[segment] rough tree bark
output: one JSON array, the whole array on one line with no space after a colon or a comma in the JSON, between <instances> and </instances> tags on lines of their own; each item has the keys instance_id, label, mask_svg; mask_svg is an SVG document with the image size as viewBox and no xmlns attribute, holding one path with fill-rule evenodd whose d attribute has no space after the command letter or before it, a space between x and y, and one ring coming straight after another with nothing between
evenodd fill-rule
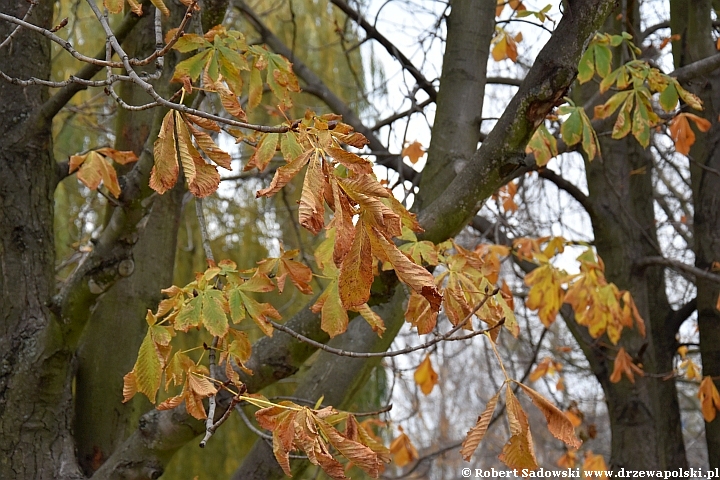
<instances>
[{"instance_id":1,"label":"rough tree bark","mask_svg":"<svg viewBox=\"0 0 720 480\"><path fill-rule=\"evenodd\" d=\"M694 207L693 230L695 266L704 271L712 270L714 262L720 261L720 151L720 126L717 121L720 110L720 79L716 73L699 76L686 84L687 88L703 100L704 110L700 115L710 121L712 125L710 132L701 133L696 130L696 141L689 153L689 166ZM680 35L680 40L673 43L673 54L676 67L680 68L717 55L712 34L713 28L711 12L713 2L705 0L690 3L686 1L671 0L671 32ZM697 294L697 307L703 374L712 376L716 385L720 385L720 314L716 306L720 285L716 282L699 276L696 280ZM709 468L720 468L720 421L705 423Z\"/></svg>"}]
</instances>

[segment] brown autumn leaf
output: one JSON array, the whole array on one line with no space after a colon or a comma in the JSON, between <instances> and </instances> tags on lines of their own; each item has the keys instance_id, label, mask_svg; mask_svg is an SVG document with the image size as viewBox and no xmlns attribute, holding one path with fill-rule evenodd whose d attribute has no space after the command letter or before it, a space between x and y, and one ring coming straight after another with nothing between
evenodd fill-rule
<instances>
[{"instance_id":1,"label":"brown autumn leaf","mask_svg":"<svg viewBox=\"0 0 720 480\"><path fill-rule=\"evenodd\" d=\"M645 375L643 371L640 367L633 363L632 357L625 351L624 347L621 347L618 352L614 361L614 368L609 380L613 383L617 383L620 381L623 374L634 384L635 382L634 375L636 374L641 376Z\"/></svg>"},{"instance_id":2,"label":"brown autumn leaf","mask_svg":"<svg viewBox=\"0 0 720 480\"><path fill-rule=\"evenodd\" d=\"M718 409L720 409L720 394L715 384L710 376L705 376L700 385L698 392L698 397L700 400L703 416L706 422L711 422L715 419Z\"/></svg>"},{"instance_id":3,"label":"brown autumn leaf","mask_svg":"<svg viewBox=\"0 0 720 480\"><path fill-rule=\"evenodd\" d=\"M442 301L442 296L435 285L433 275L424 268L414 263L397 248L394 244L390 242L373 226L372 233L368 232L377 243L382 250L385 256L392 265L396 273L401 281L409 286L415 291L427 299L434 312L438 312Z\"/></svg>"},{"instance_id":4,"label":"brown autumn leaf","mask_svg":"<svg viewBox=\"0 0 720 480\"><path fill-rule=\"evenodd\" d=\"M413 291L408 302L405 314L405 320L409 323L417 328L419 335L428 334L434 329L437 321L438 311L433 309L430 303L421 295Z\"/></svg>"},{"instance_id":5,"label":"brown autumn leaf","mask_svg":"<svg viewBox=\"0 0 720 480\"><path fill-rule=\"evenodd\" d=\"M175 128L175 116L173 111L169 111L164 117L159 135L154 144L154 165L152 169L149 184L152 189L161 194L172 188L176 183L179 171L178 160L175 145L176 141Z\"/></svg>"},{"instance_id":6,"label":"brown autumn leaf","mask_svg":"<svg viewBox=\"0 0 720 480\"><path fill-rule=\"evenodd\" d=\"M411 164L416 164L419 160L425 153L425 151L421 143L415 140L414 142L407 144L403 149L401 153L402 158L407 157Z\"/></svg>"},{"instance_id":7,"label":"brown autumn leaf","mask_svg":"<svg viewBox=\"0 0 720 480\"><path fill-rule=\"evenodd\" d=\"M528 387L521 383L517 383L530 398L546 418L548 425L548 429L552 435L563 442L570 447L579 448L581 444L580 440L575 436L574 427L572 423L565 414L536 391Z\"/></svg>"},{"instance_id":8,"label":"brown autumn leaf","mask_svg":"<svg viewBox=\"0 0 720 480\"><path fill-rule=\"evenodd\" d=\"M356 223L354 237L350 249L345 256L340 267L339 280L339 292L343 306L347 309L365 304L370 297L370 289L374 278L373 271L373 261L369 236L362 219Z\"/></svg>"},{"instance_id":9,"label":"brown autumn leaf","mask_svg":"<svg viewBox=\"0 0 720 480\"><path fill-rule=\"evenodd\" d=\"M314 234L318 234L324 225L324 204L323 193L326 181L322 169L319 158L316 154L310 161L306 172L299 207L299 220L301 225Z\"/></svg>"},{"instance_id":10,"label":"brown autumn leaf","mask_svg":"<svg viewBox=\"0 0 720 480\"><path fill-rule=\"evenodd\" d=\"M438 382L438 375L433 368L432 364L428 353L425 358L414 372L414 380L417 385L420 386L422 392L426 396L430 394Z\"/></svg>"},{"instance_id":11,"label":"brown autumn leaf","mask_svg":"<svg viewBox=\"0 0 720 480\"><path fill-rule=\"evenodd\" d=\"M478 418L477 423L471 428L463 442L460 452L465 461L469 461L471 457L481 442L488 428L497 404L501 391L498 391L488 402L483 412Z\"/></svg>"}]
</instances>

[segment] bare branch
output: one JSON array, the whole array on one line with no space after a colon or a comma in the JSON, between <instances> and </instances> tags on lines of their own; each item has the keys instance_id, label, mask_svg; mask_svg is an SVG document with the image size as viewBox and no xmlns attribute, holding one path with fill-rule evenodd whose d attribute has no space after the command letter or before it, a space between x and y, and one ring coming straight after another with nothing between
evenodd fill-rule
<instances>
[{"instance_id":1,"label":"bare branch","mask_svg":"<svg viewBox=\"0 0 720 480\"><path fill-rule=\"evenodd\" d=\"M377 163L399 171L407 180L417 177L417 172L409 166L402 162L398 162L399 156L388 151L386 146L374 135L373 131L366 126L349 106L330 90L318 76L298 58L291 51L262 21L260 17L242 0L234 0L234 4L245 16L260 34L266 44L275 52L293 60L293 72L307 84L302 89L306 92L316 96L326 103L334 113L340 114L345 122L352 126L357 131L363 134L369 140L369 148L374 152L380 153Z\"/></svg>"},{"instance_id":2,"label":"bare branch","mask_svg":"<svg viewBox=\"0 0 720 480\"><path fill-rule=\"evenodd\" d=\"M398 350L382 352L353 352L335 348L313 340L304 336L281 324L270 320L273 327L292 336L297 339L326 352L340 356L355 358L378 358L393 357L425 349L440 342L450 340L464 340L490 331L501 326L505 322L501 322L494 326L487 329L477 330L467 335L457 338L452 337L453 334L465 326L472 317L487 301L491 297L500 290L496 288L493 292L486 294L484 299L475 306L475 307L460 323L444 334L439 336L434 339L419 345Z\"/></svg>"},{"instance_id":3,"label":"bare branch","mask_svg":"<svg viewBox=\"0 0 720 480\"><path fill-rule=\"evenodd\" d=\"M19 31L22 27L22 25L17 25L9 35L0 44L0 50L4 47L9 44L12 39ZM22 19L23 22L26 22L32 13L34 8L37 4L37 0L30 2L28 9Z\"/></svg>"},{"instance_id":4,"label":"bare branch","mask_svg":"<svg viewBox=\"0 0 720 480\"><path fill-rule=\"evenodd\" d=\"M684 263L680 261L659 256L652 256L643 258L635 262L635 267L641 269L655 265L663 266L671 268L686 277L701 278L720 284L720 275Z\"/></svg>"},{"instance_id":5,"label":"bare branch","mask_svg":"<svg viewBox=\"0 0 720 480\"><path fill-rule=\"evenodd\" d=\"M367 35L375 40L383 46L391 56L398 60L404 69L410 73L417 82L421 89L426 92L433 102L437 99L437 91L430 81L427 80L422 74L402 52L373 26L362 17L360 13L353 9L343 0L331 0L331 2L364 29Z\"/></svg>"},{"instance_id":6,"label":"bare branch","mask_svg":"<svg viewBox=\"0 0 720 480\"><path fill-rule=\"evenodd\" d=\"M592 204L584 193L576 186L549 168L541 168L537 170L540 177L550 181L560 189L567 193L582 205L591 218L594 216L594 209Z\"/></svg>"},{"instance_id":7,"label":"bare branch","mask_svg":"<svg viewBox=\"0 0 720 480\"><path fill-rule=\"evenodd\" d=\"M720 53L705 58L677 69L668 75L676 78L682 83L698 77L706 75L720 68Z\"/></svg>"}]
</instances>

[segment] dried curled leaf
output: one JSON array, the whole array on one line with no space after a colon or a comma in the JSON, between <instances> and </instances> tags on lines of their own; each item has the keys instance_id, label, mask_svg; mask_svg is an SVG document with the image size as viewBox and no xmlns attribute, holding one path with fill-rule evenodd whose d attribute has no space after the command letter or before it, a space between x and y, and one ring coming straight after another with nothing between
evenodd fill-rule
<instances>
[{"instance_id":1,"label":"dried curled leaf","mask_svg":"<svg viewBox=\"0 0 720 480\"><path fill-rule=\"evenodd\" d=\"M460 453L465 461L469 461L471 457L481 442L488 428L498 402L501 391L499 391L487 402L485 409L479 417L475 426L471 428L463 442Z\"/></svg>"}]
</instances>

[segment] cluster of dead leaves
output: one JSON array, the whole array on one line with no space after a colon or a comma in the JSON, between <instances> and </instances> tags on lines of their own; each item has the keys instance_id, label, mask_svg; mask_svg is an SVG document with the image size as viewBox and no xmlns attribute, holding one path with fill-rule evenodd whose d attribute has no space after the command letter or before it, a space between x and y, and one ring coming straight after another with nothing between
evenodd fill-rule
<instances>
[{"instance_id":1,"label":"cluster of dead leaves","mask_svg":"<svg viewBox=\"0 0 720 480\"><path fill-rule=\"evenodd\" d=\"M330 406L318 410L300 406L288 401L283 401L276 405L258 410L255 415L260 426L272 432L273 453L284 472L291 477L289 454L293 451L303 451L310 462L321 467L332 479L346 479L345 471L347 467L338 461L332 453L332 448L348 460L352 464L360 468L375 479L384 468L384 464L390 462L390 451L359 423L352 414L336 411ZM334 426L344 421L345 425L344 433Z\"/></svg>"},{"instance_id":2,"label":"cluster of dead leaves","mask_svg":"<svg viewBox=\"0 0 720 480\"><path fill-rule=\"evenodd\" d=\"M497 245L480 245L473 252L464 248L452 241L445 242L434 248L424 244L406 232L404 239L409 241L401 248L410 255L425 260L430 264L444 267L434 280L443 297L443 310L454 327L461 325L466 329L473 330L470 320L473 315L487 324L493 342L499 333L497 326L501 323L516 337L520 331L514 314L512 304L512 296L506 286L506 293L494 286L498 279L501 259L509 254L508 247ZM419 334L427 334L435 328L438 313L423 296L413 292L409 300L405 315L406 320L416 327Z\"/></svg>"},{"instance_id":3,"label":"cluster of dead leaves","mask_svg":"<svg viewBox=\"0 0 720 480\"><path fill-rule=\"evenodd\" d=\"M575 435L574 426L565 414L536 391L520 383L514 381L505 383L505 392L506 414L510 429L511 437L505 445L499 458L511 469L536 469L538 466L527 416L511 387L512 382L528 396L545 417L551 434L573 449L580 448L581 442ZM488 402L485 409L480 416L475 426L469 431L461 449L461 454L465 460L469 460L486 433L500 397L502 388Z\"/></svg>"},{"instance_id":4,"label":"cluster of dead leaves","mask_svg":"<svg viewBox=\"0 0 720 480\"><path fill-rule=\"evenodd\" d=\"M110 148L100 148L81 155L74 155L69 158L69 174L77 171L76 178L92 190L97 190L101 182L112 196L116 198L120 196L121 191L116 172L110 160L112 160L119 164L123 165L137 161L137 156L131 151L120 151Z\"/></svg>"},{"instance_id":5,"label":"cluster of dead leaves","mask_svg":"<svg viewBox=\"0 0 720 480\"><path fill-rule=\"evenodd\" d=\"M258 196L273 196L305 168L305 172L299 207L299 220L301 225L316 235L326 227L326 239L315 252L316 261L322 273L330 282L313 307L314 311L321 312L323 329L333 337L346 331L348 319L347 311L358 311L379 334L384 330L383 322L367 305L373 280L378 270L378 261L386 268L394 269L399 279L429 304L431 312L438 312L442 299L431 274L421 264L422 252L432 248L428 241L416 258L407 248L399 249L393 241L405 231L416 232L422 231L414 216L378 181L373 172L371 162L343 148L346 145L361 149L367 142L366 138L341 121L337 115L316 116L309 112L293 131L282 134L268 134L262 137L255 154L246 167L264 170L279 146L286 164L278 168L269 186L257 192ZM332 219L326 223L326 213L332 211Z\"/></svg>"}]
</instances>

